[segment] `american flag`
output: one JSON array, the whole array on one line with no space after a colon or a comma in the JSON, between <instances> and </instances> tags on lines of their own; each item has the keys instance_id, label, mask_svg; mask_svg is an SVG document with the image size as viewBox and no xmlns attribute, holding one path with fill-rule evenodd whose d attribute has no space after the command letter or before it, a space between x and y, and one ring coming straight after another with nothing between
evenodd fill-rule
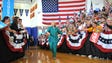
<instances>
[{"instance_id":1,"label":"american flag","mask_svg":"<svg viewBox=\"0 0 112 63\"><path fill-rule=\"evenodd\" d=\"M110 4L108 0L104 0L104 3L106 10L109 10L110 6Z\"/></svg>"},{"instance_id":2,"label":"american flag","mask_svg":"<svg viewBox=\"0 0 112 63\"><path fill-rule=\"evenodd\" d=\"M0 19L1 21L1 17L2 13L1 14L2 10L2 0L0 0Z\"/></svg>"},{"instance_id":3,"label":"american flag","mask_svg":"<svg viewBox=\"0 0 112 63\"><path fill-rule=\"evenodd\" d=\"M93 9L93 4L91 0L91 12L95 11Z\"/></svg>"},{"instance_id":4,"label":"american flag","mask_svg":"<svg viewBox=\"0 0 112 63\"><path fill-rule=\"evenodd\" d=\"M42 0L42 4L43 18L43 24L47 24L48 25L53 21L57 22L59 25L59 20L61 20L61 23L65 23L67 19L68 16L71 17L75 16L74 15L74 13L76 13L80 11L81 10L85 10L86 4L86 0Z\"/></svg>"}]
</instances>

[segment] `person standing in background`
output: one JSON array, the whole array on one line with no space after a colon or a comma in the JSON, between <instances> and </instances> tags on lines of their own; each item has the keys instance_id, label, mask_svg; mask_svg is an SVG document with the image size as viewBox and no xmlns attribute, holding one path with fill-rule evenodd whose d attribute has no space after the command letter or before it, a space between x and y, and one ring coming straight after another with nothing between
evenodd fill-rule
<instances>
[{"instance_id":1,"label":"person standing in background","mask_svg":"<svg viewBox=\"0 0 112 63\"><path fill-rule=\"evenodd\" d=\"M22 19L19 19L18 24L18 29L25 29L22 23Z\"/></svg>"},{"instance_id":2,"label":"person standing in background","mask_svg":"<svg viewBox=\"0 0 112 63\"><path fill-rule=\"evenodd\" d=\"M18 27L18 25L19 17L14 17L13 22L10 27L12 29L16 31L17 32L21 31L20 30Z\"/></svg>"},{"instance_id":3,"label":"person standing in background","mask_svg":"<svg viewBox=\"0 0 112 63\"><path fill-rule=\"evenodd\" d=\"M7 16L5 16L2 21L3 23L7 25L7 27L5 27L5 30L10 31L8 32L16 33L16 31L10 28L10 24L11 26L10 22L10 18Z\"/></svg>"},{"instance_id":4,"label":"person standing in background","mask_svg":"<svg viewBox=\"0 0 112 63\"><path fill-rule=\"evenodd\" d=\"M62 34L62 32L58 29L60 28L56 27L56 23L54 22L51 23L52 26L48 27L47 32L47 33L49 36L48 35L48 40L50 48L51 52L52 50L52 54L54 61L56 58L56 53L58 40L58 34Z\"/></svg>"}]
</instances>

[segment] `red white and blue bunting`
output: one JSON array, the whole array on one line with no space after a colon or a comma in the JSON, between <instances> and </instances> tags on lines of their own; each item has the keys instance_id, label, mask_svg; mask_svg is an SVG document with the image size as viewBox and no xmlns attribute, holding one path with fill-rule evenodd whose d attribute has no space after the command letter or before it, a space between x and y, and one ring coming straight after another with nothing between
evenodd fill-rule
<instances>
[{"instance_id":1,"label":"red white and blue bunting","mask_svg":"<svg viewBox=\"0 0 112 63\"><path fill-rule=\"evenodd\" d=\"M83 47L83 46L86 41L86 39L88 35L86 32L81 31L81 32L76 35L77 36L69 35L71 36L66 36L66 39L67 45L70 49L77 50L78 50Z\"/></svg>"},{"instance_id":2,"label":"red white and blue bunting","mask_svg":"<svg viewBox=\"0 0 112 63\"><path fill-rule=\"evenodd\" d=\"M112 32L107 32L103 33L104 32L100 33L100 36L97 43L94 43L94 44L97 48L103 52L108 53L108 52L112 52Z\"/></svg>"},{"instance_id":3,"label":"red white and blue bunting","mask_svg":"<svg viewBox=\"0 0 112 63\"><path fill-rule=\"evenodd\" d=\"M81 49L84 45L86 41L90 41L91 43L90 39L86 39L91 36L88 36L88 33L86 32L81 31L80 33L77 33L77 35L62 35L59 39L59 41L57 45L58 48L61 47L64 42L66 42L67 47L73 50L77 50ZM112 52L112 31L110 32L101 32L99 38L98 37L98 42L94 43L93 43L95 47L96 47L101 51L105 53L107 53ZM48 39L47 41L44 41L43 44L48 47L49 45ZM94 40L95 40L95 39L94 38Z\"/></svg>"},{"instance_id":4,"label":"red white and blue bunting","mask_svg":"<svg viewBox=\"0 0 112 63\"><path fill-rule=\"evenodd\" d=\"M5 41L6 39L6 43L10 50L14 52L23 52L23 46L25 45L26 41L26 39L22 38L25 36L22 34L16 34L10 35L12 34L8 31L4 30L2 31Z\"/></svg>"}]
</instances>

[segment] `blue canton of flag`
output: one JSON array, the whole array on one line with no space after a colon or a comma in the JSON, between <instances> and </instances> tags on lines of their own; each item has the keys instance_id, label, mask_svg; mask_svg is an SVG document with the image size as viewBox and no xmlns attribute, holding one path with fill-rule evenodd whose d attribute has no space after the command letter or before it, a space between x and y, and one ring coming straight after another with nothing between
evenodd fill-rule
<instances>
[{"instance_id":1,"label":"blue canton of flag","mask_svg":"<svg viewBox=\"0 0 112 63\"><path fill-rule=\"evenodd\" d=\"M58 0L42 0L42 8L43 12L44 12L47 13L45 12L49 13L54 12L58 12Z\"/></svg>"}]
</instances>

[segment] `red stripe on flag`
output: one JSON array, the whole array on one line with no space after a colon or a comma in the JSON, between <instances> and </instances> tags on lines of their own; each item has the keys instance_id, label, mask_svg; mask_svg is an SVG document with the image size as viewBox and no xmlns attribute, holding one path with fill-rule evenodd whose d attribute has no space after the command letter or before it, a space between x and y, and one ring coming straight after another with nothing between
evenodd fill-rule
<instances>
[{"instance_id":1,"label":"red stripe on flag","mask_svg":"<svg viewBox=\"0 0 112 63\"><path fill-rule=\"evenodd\" d=\"M110 5L108 0L106 0L104 1L105 7L105 8L109 8Z\"/></svg>"},{"instance_id":2,"label":"red stripe on flag","mask_svg":"<svg viewBox=\"0 0 112 63\"><path fill-rule=\"evenodd\" d=\"M68 16L66 15L70 16L74 16L74 14L53 14L55 15L51 14L46 14L48 15L44 14L42 15L47 17L48 16Z\"/></svg>"},{"instance_id":3,"label":"red stripe on flag","mask_svg":"<svg viewBox=\"0 0 112 63\"><path fill-rule=\"evenodd\" d=\"M59 6L59 8L66 8L77 7L85 6L85 4L80 4L82 5L75 5L63 6Z\"/></svg>"},{"instance_id":4,"label":"red stripe on flag","mask_svg":"<svg viewBox=\"0 0 112 63\"><path fill-rule=\"evenodd\" d=\"M51 22L42 22L42 23L47 25L51 25ZM61 22L61 24L67 23L65 22ZM59 24L59 22L56 22L56 24Z\"/></svg>"},{"instance_id":5,"label":"red stripe on flag","mask_svg":"<svg viewBox=\"0 0 112 63\"><path fill-rule=\"evenodd\" d=\"M70 9L66 10L59 10L59 12L73 12L83 10L85 10L85 8L81 8L83 9L78 9L68 10Z\"/></svg>"},{"instance_id":6,"label":"red stripe on flag","mask_svg":"<svg viewBox=\"0 0 112 63\"><path fill-rule=\"evenodd\" d=\"M43 18L43 20L67 20L67 18Z\"/></svg>"},{"instance_id":7,"label":"red stripe on flag","mask_svg":"<svg viewBox=\"0 0 112 63\"><path fill-rule=\"evenodd\" d=\"M85 0L80 0L82 1L78 0L77 1L73 1L65 2L59 2L59 4L67 4L76 3L85 2Z\"/></svg>"}]
</instances>

